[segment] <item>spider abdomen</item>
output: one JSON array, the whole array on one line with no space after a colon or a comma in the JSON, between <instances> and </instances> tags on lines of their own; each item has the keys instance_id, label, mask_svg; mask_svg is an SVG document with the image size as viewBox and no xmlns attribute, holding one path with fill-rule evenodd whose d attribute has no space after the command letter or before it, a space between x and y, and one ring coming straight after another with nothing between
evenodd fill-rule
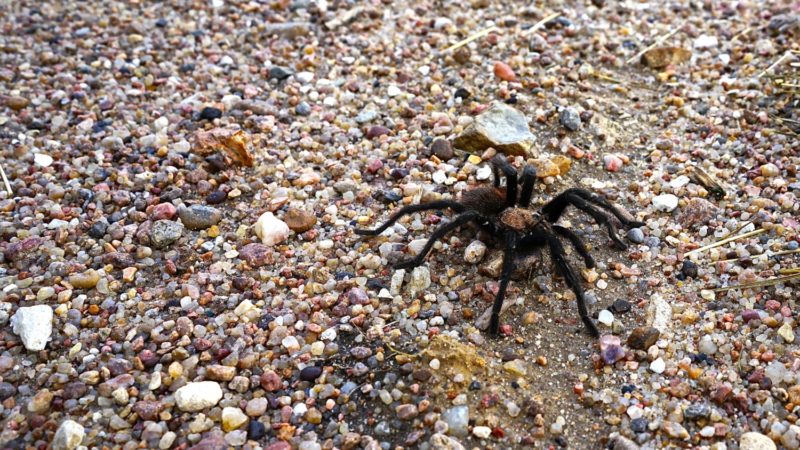
<instances>
[{"instance_id":1,"label":"spider abdomen","mask_svg":"<svg viewBox=\"0 0 800 450\"><path fill-rule=\"evenodd\" d=\"M474 210L485 216L494 216L502 212L506 207L506 198L505 188L500 188L487 186L472 189L464 192L461 196L460 203L468 210Z\"/></svg>"}]
</instances>

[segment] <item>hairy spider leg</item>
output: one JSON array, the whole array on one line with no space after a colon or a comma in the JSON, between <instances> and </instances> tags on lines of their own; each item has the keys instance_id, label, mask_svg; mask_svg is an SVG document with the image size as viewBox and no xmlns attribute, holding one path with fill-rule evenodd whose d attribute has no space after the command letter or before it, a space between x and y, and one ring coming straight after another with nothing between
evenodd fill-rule
<instances>
[{"instance_id":1,"label":"hairy spider leg","mask_svg":"<svg viewBox=\"0 0 800 450\"><path fill-rule=\"evenodd\" d=\"M499 316L504 302L505 295L514 266L516 249L519 238L516 232L507 232L505 235L505 244L503 262L498 293L493 303L490 320L489 329L491 335L498 335L500 326Z\"/></svg>"},{"instance_id":2,"label":"hairy spider leg","mask_svg":"<svg viewBox=\"0 0 800 450\"><path fill-rule=\"evenodd\" d=\"M469 210L457 216L451 221L437 228L426 243L420 253L413 258L400 262L393 267L396 269L410 269L421 265L437 240L443 237L449 232L469 222L482 219L482 216L477 211Z\"/></svg>"},{"instance_id":3,"label":"hairy spider leg","mask_svg":"<svg viewBox=\"0 0 800 450\"><path fill-rule=\"evenodd\" d=\"M523 170L521 178L521 184L522 186L518 205L524 208L529 207L532 198L533 190L537 175L535 168L532 166L526 166Z\"/></svg>"},{"instance_id":4,"label":"hairy spider leg","mask_svg":"<svg viewBox=\"0 0 800 450\"><path fill-rule=\"evenodd\" d=\"M596 208L588 201L572 192L567 191L555 197L542 208L543 213L549 222L553 223L557 221L563 213L566 208L570 204L592 216L597 223L603 225L607 228L610 237L619 249L623 250L629 247L618 237L618 230L616 226L607 214Z\"/></svg>"},{"instance_id":5,"label":"hairy spider leg","mask_svg":"<svg viewBox=\"0 0 800 450\"><path fill-rule=\"evenodd\" d=\"M495 186L499 188L499 176L498 169L502 171L506 178L506 202L508 207L512 207L515 206L517 199L517 172L515 168L509 164L505 157L499 154L492 158L491 163L495 176Z\"/></svg>"},{"instance_id":6,"label":"hairy spider leg","mask_svg":"<svg viewBox=\"0 0 800 450\"><path fill-rule=\"evenodd\" d=\"M553 261L559 274L564 278L567 285L569 286L576 296L579 315L581 319L591 335L594 337L599 337L599 332L596 326L588 314L587 308L585 303L584 294L580 279L567 261L564 248L559 239L555 236L547 236L547 241Z\"/></svg>"},{"instance_id":7,"label":"hairy spider leg","mask_svg":"<svg viewBox=\"0 0 800 450\"><path fill-rule=\"evenodd\" d=\"M354 232L359 235L375 236L381 233L391 226L401 218L406 215L422 211L449 208L459 213L463 212L466 208L461 204L455 201L449 200L440 200L421 204L405 206L392 215L384 224L373 230L365 229L355 229Z\"/></svg>"},{"instance_id":8,"label":"hairy spider leg","mask_svg":"<svg viewBox=\"0 0 800 450\"><path fill-rule=\"evenodd\" d=\"M619 211L619 208L612 204L602 197L587 190L578 188L573 188L566 191L579 196L592 203L612 213L621 223L626 229L641 227L645 225L643 222L629 220L628 218Z\"/></svg>"},{"instance_id":9,"label":"hairy spider leg","mask_svg":"<svg viewBox=\"0 0 800 450\"><path fill-rule=\"evenodd\" d=\"M557 225L553 225L552 228L557 234L568 239L578 253L583 259L586 267L591 269L596 266L594 259L590 254L585 244L581 238L571 230L562 226Z\"/></svg>"}]
</instances>

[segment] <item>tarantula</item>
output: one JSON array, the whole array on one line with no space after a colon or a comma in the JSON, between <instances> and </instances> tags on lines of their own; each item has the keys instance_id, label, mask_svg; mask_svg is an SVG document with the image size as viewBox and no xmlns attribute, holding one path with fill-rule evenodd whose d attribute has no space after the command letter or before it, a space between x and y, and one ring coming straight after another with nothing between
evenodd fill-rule
<instances>
[{"instance_id":1,"label":"tarantula","mask_svg":"<svg viewBox=\"0 0 800 450\"><path fill-rule=\"evenodd\" d=\"M604 225L617 248L624 250L628 246L618 237L618 229L612 218L616 218L626 229L641 227L643 223L631 220L608 201L584 189L574 188L566 190L548 202L538 211L529 208L537 173L532 166L525 166L518 184L518 172L502 155L497 155L491 161L494 177L494 186L483 186L469 190L462 194L460 201L444 200L402 207L377 229L356 229L355 234L373 236L381 233L405 215L427 210L450 209L458 213L452 220L436 229L419 254L394 266L398 269L409 269L421 265L436 241L454 229L471 222L503 241L504 251L499 290L492 307L489 331L493 336L499 333L499 316L511 275L516 261L542 247L547 247L557 271L564 279L576 296L579 316L592 336L599 336L598 329L588 314L580 278L568 262L561 238L565 238L577 251L587 268L595 268L595 262L581 238L569 229L555 224L570 204L589 215L599 224ZM505 186L501 186L501 173L506 177Z\"/></svg>"}]
</instances>

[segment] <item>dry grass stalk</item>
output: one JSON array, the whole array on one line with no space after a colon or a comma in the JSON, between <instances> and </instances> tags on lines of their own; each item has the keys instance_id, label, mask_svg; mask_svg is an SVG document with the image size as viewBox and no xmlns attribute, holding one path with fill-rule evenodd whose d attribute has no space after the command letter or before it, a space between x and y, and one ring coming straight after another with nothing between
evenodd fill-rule
<instances>
[{"instance_id":1,"label":"dry grass stalk","mask_svg":"<svg viewBox=\"0 0 800 450\"><path fill-rule=\"evenodd\" d=\"M748 289L766 287L774 285L788 282L793 280L800 279L800 273L792 275L774 278L770 279L747 284L737 285L713 289L714 292L722 292L730 290L739 289Z\"/></svg>"},{"instance_id":2,"label":"dry grass stalk","mask_svg":"<svg viewBox=\"0 0 800 450\"><path fill-rule=\"evenodd\" d=\"M643 54L652 49L664 43L668 39L681 30L687 21L685 19L682 23L670 32L658 39L652 44L641 51L626 61L626 64L630 64L630 63L639 59Z\"/></svg>"},{"instance_id":3,"label":"dry grass stalk","mask_svg":"<svg viewBox=\"0 0 800 450\"><path fill-rule=\"evenodd\" d=\"M474 34L463 40L456 43L445 49L442 53L445 53L453 51L463 46L468 44L473 41L494 31L498 30L498 26L492 26Z\"/></svg>"},{"instance_id":4,"label":"dry grass stalk","mask_svg":"<svg viewBox=\"0 0 800 450\"><path fill-rule=\"evenodd\" d=\"M2 179L5 186L6 192L7 190L8 195L13 195L13 192L3 167L0 164L0 176L2 176Z\"/></svg>"},{"instance_id":5,"label":"dry grass stalk","mask_svg":"<svg viewBox=\"0 0 800 450\"><path fill-rule=\"evenodd\" d=\"M692 250L686 253L686 256L690 255L694 253L699 253L713 248L718 247L730 242L760 234L767 231L763 228L735 236L723 239L714 243Z\"/></svg>"}]
</instances>

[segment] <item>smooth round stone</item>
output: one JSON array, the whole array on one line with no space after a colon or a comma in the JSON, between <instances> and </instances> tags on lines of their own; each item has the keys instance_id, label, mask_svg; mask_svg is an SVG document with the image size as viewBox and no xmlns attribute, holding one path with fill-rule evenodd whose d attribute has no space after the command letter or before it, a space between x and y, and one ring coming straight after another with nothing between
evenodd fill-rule
<instances>
[{"instance_id":1,"label":"smooth round stone","mask_svg":"<svg viewBox=\"0 0 800 450\"><path fill-rule=\"evenodd\" d=\"M757 432L748 432L742 434L739 443L740 450L776 450L777 448L776 444L769 437Z\"/></svg>"},{"instance_id":2,"label":"smooth round stone","mask_svg":"<svg viewBox=\"0 0 800 450\"><path fill-rule=\"evenodd\" d=\"M605 310L600 311L599 315L598 316L598 322L610 327L614 320L614 318L613 314L609 311L604 309Z\"/></svg>"},{"instance_id":3,"label":"smooth round stone","mask_svg":"<svg viewBox=\"0 0 800 450\"><path fill-rule=\"evenodd\" d=\"M645 238L643 231L639 228L633 228L627 231L627 238L632 242L639 244L643 243Z\"/></svg>"}]
</instances>

